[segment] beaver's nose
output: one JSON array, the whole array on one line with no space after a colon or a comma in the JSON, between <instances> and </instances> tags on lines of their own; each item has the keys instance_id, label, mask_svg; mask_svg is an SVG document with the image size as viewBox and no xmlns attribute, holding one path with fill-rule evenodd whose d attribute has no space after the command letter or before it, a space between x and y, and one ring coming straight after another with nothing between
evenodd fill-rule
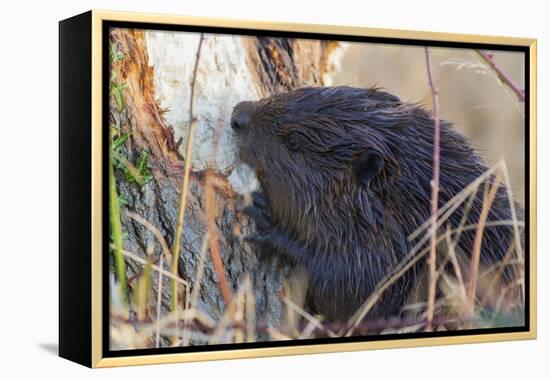
<instances>
[{"instance_id":1,"label":"beaver's nose","mask_svg":"<svg viewBox=\"0 0 550 378\"><path fill-rule=\"evenodd\" d=\"M246 101L247 102L242 102L236 105L233 112L231 119L231 127L236 131L242 130L248 126L249 126L251 119L251 115L253 108L253 103Z\"/></svg>"}]
</instances>

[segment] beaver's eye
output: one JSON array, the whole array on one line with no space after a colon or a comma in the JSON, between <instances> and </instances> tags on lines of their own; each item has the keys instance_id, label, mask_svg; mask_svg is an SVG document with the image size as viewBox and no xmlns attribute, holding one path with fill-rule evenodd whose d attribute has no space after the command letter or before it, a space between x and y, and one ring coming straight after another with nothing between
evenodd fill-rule
<instances>
[{"instance_id":1,"label":"beaver's eye","mask_svg":"<svg viewBox=\"0 0 550 378\"><path fill-rule=\"evenodd\" d=\"M289 134L285 139L285 143L289 149L293 151L297 151L299 149L300 145L298 138L293 134Z\"/></svg>"}]
</instances>

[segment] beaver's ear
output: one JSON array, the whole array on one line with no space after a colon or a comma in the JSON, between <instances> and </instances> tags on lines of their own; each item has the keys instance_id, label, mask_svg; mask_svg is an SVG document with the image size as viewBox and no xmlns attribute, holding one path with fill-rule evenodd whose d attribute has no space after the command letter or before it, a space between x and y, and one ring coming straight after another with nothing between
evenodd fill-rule
<instances>
[{"instance_id":1,"label":"beaver's ear","mask_svg":"<svg viewBox=\"0 0 550 378\"><path fill-rule=\"evenodd\" d=\"M370 183L382 170L384 166L384 158L381 153L372 149L367 149L358 156L354 162L354 169L358 182L367 187L368 187Z\"/></svg>"}]
</instances>

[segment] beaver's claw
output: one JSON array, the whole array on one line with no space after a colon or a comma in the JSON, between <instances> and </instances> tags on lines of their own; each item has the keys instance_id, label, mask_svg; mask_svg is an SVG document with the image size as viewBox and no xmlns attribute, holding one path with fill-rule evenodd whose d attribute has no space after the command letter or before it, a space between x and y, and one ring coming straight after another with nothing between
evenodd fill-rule
<instances>
[{"instance_id":1,"label":"beaver's claw","mask_svg":"<svg viewBox=\"0 0 550 378\"><path fill-rule=\"evenodd\" d=\"M258 207L265 211L268 211L271 215L271 207L269 199L264 193L258 192L252 192L251 197L252 195L253 204Z\"/></svg>"},{"instance_id":2,"label":"beaver's claw","mask_svg":"<svg viewBox=\"0 0 550 378\"><path fill-rule=\"evenodd\" d=\"M274 228L271 208L269 200L265 194L258 192L252 192L252 198L253 204L242 209L242 213L248 216L255 221L258 229L261 233L271 232Z\"/></svg>"}]
</instances>

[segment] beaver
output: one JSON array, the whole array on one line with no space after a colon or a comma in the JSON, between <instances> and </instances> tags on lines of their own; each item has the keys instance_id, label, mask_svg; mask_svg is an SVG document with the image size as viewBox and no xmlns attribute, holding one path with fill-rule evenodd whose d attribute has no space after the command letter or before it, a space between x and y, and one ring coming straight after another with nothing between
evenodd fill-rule
<instances>
[{"instance_id":1,"label":"beaver","mask_svg":"<svg viewBox=\"0 0 550 378\"><path fill-rule=\"evenodd\" d=\"M243 211L255 220L258 232L250 240L304 267L309 275L308 306L329 320L347 321L372 293L376 286L407 254L418 240L409 240L408 236L432 216L430 206L432 186L434 120L431 113L418 104L403 102L397 97L379 88L307 87L276 95L254 102L241 102L235 106L231 119L240 159L255 170L263 190L253 194L254 203ZM484 173L488 168L466 138L454 130L450 122L440 121L440 207ZM418 264L403 274L382 296L366 317L372 319L399 315L425 264L424 258ZM515 240L513 226L486 227L483 234L480 262L486 266L500 262ZM468 224L477 224L484 200L481 189L467 211L461 206L450 216L442 227L456 229L465 215ZM486 222L512 219L510 203L505 188L502 184L498 189ZM473 248L475 230L462 232L457 248L469 255ZM507 269L503 276L510 276Z\"/></svg>"}]
</instances>

